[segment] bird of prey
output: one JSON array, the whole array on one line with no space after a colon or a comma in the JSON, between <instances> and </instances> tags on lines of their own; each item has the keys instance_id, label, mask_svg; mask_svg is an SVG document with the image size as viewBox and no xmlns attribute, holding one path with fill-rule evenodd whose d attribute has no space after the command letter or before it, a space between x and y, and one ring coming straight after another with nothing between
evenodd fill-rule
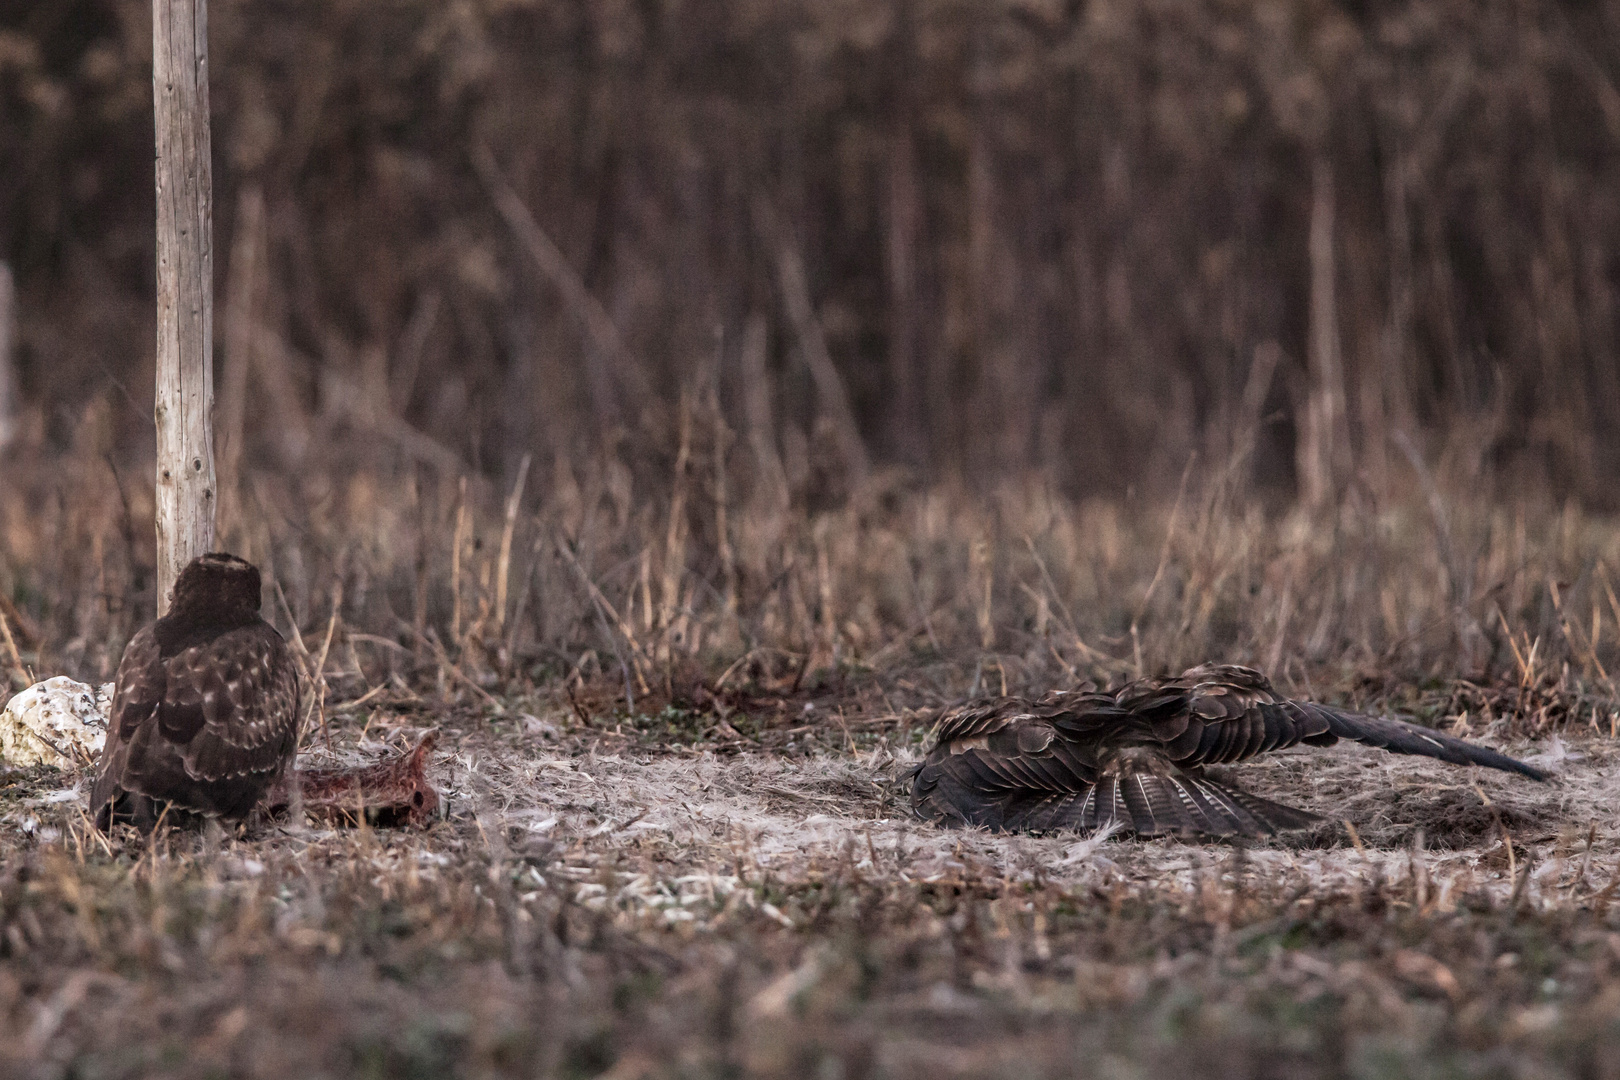
<instances>
[{"instance_id":1,"label":"bird of prey","mask_svg":"<svg viewBox=\"0 0 1620 1080\"><path fill-rule=\"evenodd\" d=\"M179 810L226 818L244 818L291 765L297 744L301 700L296 666L282 637L260 617L261 581L259 569L234 555L210 552L187 564L176 580L168 613L138 632L126 647L117 673L107 734L90 800L92 818L105 830L116 819L151 827L167 803Z\"/></svg>"},{"instance_id":2,"label":"bird of prey","mask_svg":"<svg viewBox=\"0 0 1620 1080\"><path fill-rule=\"evenodd\" d=\"M1050 693L1039 699L1000 698L975 701L945 712L936 741L913 777L912 806L921 817L952 825L975 825L997 830L1099 830L1114 824L1140 835L1191 834L1259 836L1316 825L1323 818L1239 790L1204 774L1204 766L1233 763L1302 743L1320 748L1347 739L1396 752L1511 771L1542 781L1547 774L1503 754L1409 723L1281 697L1262 673L1245 667L1207 665L1188 670L1178 678L1143 679L1106 693L1091 687Z\"/></svg>"}]
</instances>

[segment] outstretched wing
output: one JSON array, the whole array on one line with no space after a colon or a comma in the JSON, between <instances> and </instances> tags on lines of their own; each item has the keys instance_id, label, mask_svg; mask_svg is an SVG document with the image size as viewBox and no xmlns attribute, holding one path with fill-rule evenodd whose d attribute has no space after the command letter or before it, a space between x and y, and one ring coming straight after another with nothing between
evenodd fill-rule
<instances>
[{"instance_id":1,"label":"outstretched wing","mask_svg":"<svg viewBox=\"0 0 1620 1080\"><path fill-rule=\"evenodd\" d=\"M945 746L965 740L982 740L1011 729L1036 731L1057 730L1072 738L1093 738L1106 734L1126 737L1133 732L1147 734L1132 727L1133 717L1118 705L1113 695L1097 692L1088 682L1081 689L1051 692L1038 699L1011 697L977 699L948 709L941 714L935 733L936 746Z\"/></svg>"},{"instance_id":2,"label":"outstretched wing","mask_svg":"<svg viewBox=\"0 0 1620 1080\"><path fill-rule=\"evenodd\" d=\"M1405 754L1427 756L1454 764L1475 765L1516 772L1536 780L1547 780L1549 774L1499 752L1398 719L1352 713L1330 708L1322 708L1329 718L1329 731L1334 736Z\"/></svg>"},{"instance_id":3,"label":"outstretched wing","mask_svg":"<svg viewBox=\"0 0 1620 1080\"><path fill-rule=\"evenodd\" d=\"M1237 666L1206 666L1189 670L1179 678L1135 684L1121 692L1121 705L1151 721L1168 757L1184 768L1230 763L1302 743L1324 747L1345 738L1400 753L1432 757L1455 764L1473 764L1516 772L1541 780L1547 775L1506 755L1400 720L1369 716L1311 702L1289 700L1278 695L1261 672Z\"/></svg>"},{"instance_id":4,"label":"outstretched wing","mask_svg":"<svg viewBox=\"0 0 1620 1080\"><path fill-rule=\"evenodd\" d=\"M1036 701L1019 698L981 700L950 711L941 718L935 744L913 778L912 806L919 815L936 820L1001 829L1097 828L1095 813L1084 823L1079 819L1095 781L1094 762L1085 739L1076 735L1110 730L1130 723L1130 717L1117 707L1111 696L1087 691L1052 693Z\"/></svg>"}]
</instances>

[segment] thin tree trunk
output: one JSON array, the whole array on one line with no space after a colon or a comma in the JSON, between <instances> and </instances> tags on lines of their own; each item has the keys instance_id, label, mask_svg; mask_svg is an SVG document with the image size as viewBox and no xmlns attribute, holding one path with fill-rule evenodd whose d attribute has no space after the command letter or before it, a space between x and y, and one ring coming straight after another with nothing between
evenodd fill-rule
<instances>
[{"instance_id":1,"label":"thin tree trunk","mask_svg":"<svg viewBox=\"0 0 1620 1080\"><path fill-rule=\"evenodd\" d=\"M768 327L764 315L750 314L746 322L740 352L743 398L750 448L755 463L754 498L762 516L772 517L786 512L790 501L789 486L777 446L771 378L767 365Z\"/></svg>"},{"instance_id":2,"label":"thin tree trunk","mask_svg":"<svg viewBox=\"0 0 1620 1080\"><path fill-rule=\"evenodd\" d=\"M893 450L910 466L924 466L928 456L921 408L918 363L917 268L922 211L915 136L915 110L911 97L912 68L910 51L915 43L909 3L903 1L897 7L899 30L894 39L892 61L894 110L890 128L887 194L886 267L888 282L888 366L894 409L890 423Z\"/></svg>"},{"instance_id":3,"label":"thin tree trunk","mask_svg":"<svg viewBox=\"0 0 1620 1080\"><path fill-rule=\"evenodd\" d=\"M12 366L12 355L15 338L16 308L14 280L9 265L0 261L0 449L4 448L13 436L13 419L15 384Z\"/></svg>"},{"instance_id":4,"label":"thin tree trunk","mask_svg":"<svg viewBox=\"0 0 1620 1080\"><path fill-rule=\"evenodd\" d=\"M916 258L920 215L918 181L912 131L908 117L897 125L891 137L888 203L889 211L887 243L889 290L889 357L890 383L895 395L893 424L896 448L903 461L915 466L924 464L927 456L919 403L919 381L917 374Z\"/></svg>"},{"instance_id":5,"label":"thin tree trunk","mask_svg":"<svg viewBox=\"0 0 1620 1080\"><path fill-rule=\"evenodd\" d=\"M154 90L156 142L157 243L157 388L155 414L157 441L156 514L159 612L166 611L173 582L184 564L214 547L216 485L212 439L212 304L211 153L207 55L207 0L154 0Z\"/></svg>"},{"instance_id":6,"label":"thin tree trunk","mask_svg":"<svg viewBox=\"0 0 1620 1080\"><path fill-rule=\"evenodd\" d=\"M1331 166L1325 154L1318 154L1312 164L1312 207L1309 236L1309 259L1311 271L1309 364L1310 386L1298 458L1302 495L1306 504L1317 508L1333 497L1350 469L1344 403L1344 389L1337 318L1337 295L1335 265L1335 194Z\"/></svg>"},{"instance_id":7,"label":"thin tree trunk","mask_svg":"<svg viewBox=\"0 0 1620 1080\"><path fill-rule=\"evenodd\" d=\"M257 304L265 238L264 194L257 183L246 184L238 196L228 273L225 318L225 341L226 347L221 398L220 481L220 532L228 536L241 527L241 464L245 434L244 426L247 380L252 363L257 321Z\"/></svg>"},{"instance_id":8,"label":"thin tree trunk","mask_svg":"<svg viewBox=\"0 0 1620 1080\"><path fill-rule=\"evenodd\" d=\"M987 437L980 446L997 468L1011 464L1005 451L1014 421L1007 411L1012 392L1011 373L1004 369L1012 358L1007 354L998 273L1008 269L1000 262L996 239L996 189L989 129L992 122L985 98L985 85L990 79L986 35L982 29L974 44L971 79L970 135L967 149L968 307L975 377L969 414L983 420Z\"/></svg>"},{"instance_id":9,"label":"thin tree trunk","mask_svg":"<svg viewBox=\"0 0 1620 1080\"><path fill-rule=\"evenodd\" d=\"M841 456L855 486L860 486L870 473L870 460L860 435L846 386L831 357L826 338L812 301L802 259L798 251L779 226L773 210L761 199L755 203L755 216L761 232L776 247L778 280L785 308L799 340L799 344L816 389L818 407L831 421Z\"/></svg>"},{"instance_id":10,"label":"thin tree trunk","mask_svg":"<svg viewBox=\"0 0 1620 1080\"><path fill-rule=\"evenodd\" d=\"M1363 444L1370 449L1375 439L1382 445L1388 441L1393 431L1410 431L1415 429L1412 401L1412 380L1409 368L1411 327L1415 308L1415 289L1412 264L1412 236L1408 187L1410 165L1404 151L1397 145L1393 152L1394 161L1385 169L1384 183L1389 271L1388 321L1380 345L1380 370L1384 408L1384 428L1380 431L1366 431ZM1383 475L1378 478L1380 495L1387 484L1387 457Z\"/></svg>"}]
</instances>

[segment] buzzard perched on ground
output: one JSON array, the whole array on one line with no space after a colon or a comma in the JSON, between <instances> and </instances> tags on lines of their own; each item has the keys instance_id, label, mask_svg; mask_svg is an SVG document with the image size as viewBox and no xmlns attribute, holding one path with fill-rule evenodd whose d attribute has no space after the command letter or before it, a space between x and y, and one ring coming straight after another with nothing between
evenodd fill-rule
<instances>
[{"instance_id":1,"label":"buzzard perched on ground","mask_svg":"<svg viewBox=\"0 0 1620 1080\"><path fill-rule=\"evenodd\" d=\"M116 818L150 827L167 803L180 810L228 818L244 818L293 761L297 743L300 697L295 664L282 637L260 617L261 580L258 568L230 554L209 553L186 565L175 583L169 612L137 633L125 650L117 674L107 735L90 801L92 817L104 829Z\"/></svg>"},{"instance_id":2,"label":"buzzard perched on ground","mask_svg":"<svg viewBox=\"0 0 1620 1080\"><path fill-rule=\"evenodd\" d=\"M1321 704L1282 699L1262 673L1245 667L1208 665L1191 669L1178 678L1139 680L1108 693L1089 688L1047 694L1038 700L1003 698L977 701L945 712L936 742L913 778L912 805L920 816L953 825L976 825L998 830L1099 829L1115 824L1141 835L1168 834L1260 835L1313 826L1321 817L1263 799L1205 776L1203 766L1233 763L1297 744L1325 747L1345 738L1396 752L1513 771L1541 781L1547 774L1503 754L1403 721L1357 714Z\"/></svg>"}]
</instances>

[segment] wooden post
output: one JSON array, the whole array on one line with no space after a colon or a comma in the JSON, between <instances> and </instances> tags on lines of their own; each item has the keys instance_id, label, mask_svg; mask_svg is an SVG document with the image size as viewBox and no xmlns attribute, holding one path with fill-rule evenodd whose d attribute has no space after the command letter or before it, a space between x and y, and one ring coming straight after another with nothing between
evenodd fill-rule
<instances>
[{"instance_id":1,"label":"wooden post","mask_svg":"<svg viewBox=\"0 0 1620 1080\"><path fill-rule=\"evenodd\" d=\"M207 0L153 0L157 229L157 386L155 416L157 435L156 511L159 614L166 610L172 585L182 566L214 546L216 487L212 437L212 288L211 151L207 56Z\"/></svg>"}]
</instances>

